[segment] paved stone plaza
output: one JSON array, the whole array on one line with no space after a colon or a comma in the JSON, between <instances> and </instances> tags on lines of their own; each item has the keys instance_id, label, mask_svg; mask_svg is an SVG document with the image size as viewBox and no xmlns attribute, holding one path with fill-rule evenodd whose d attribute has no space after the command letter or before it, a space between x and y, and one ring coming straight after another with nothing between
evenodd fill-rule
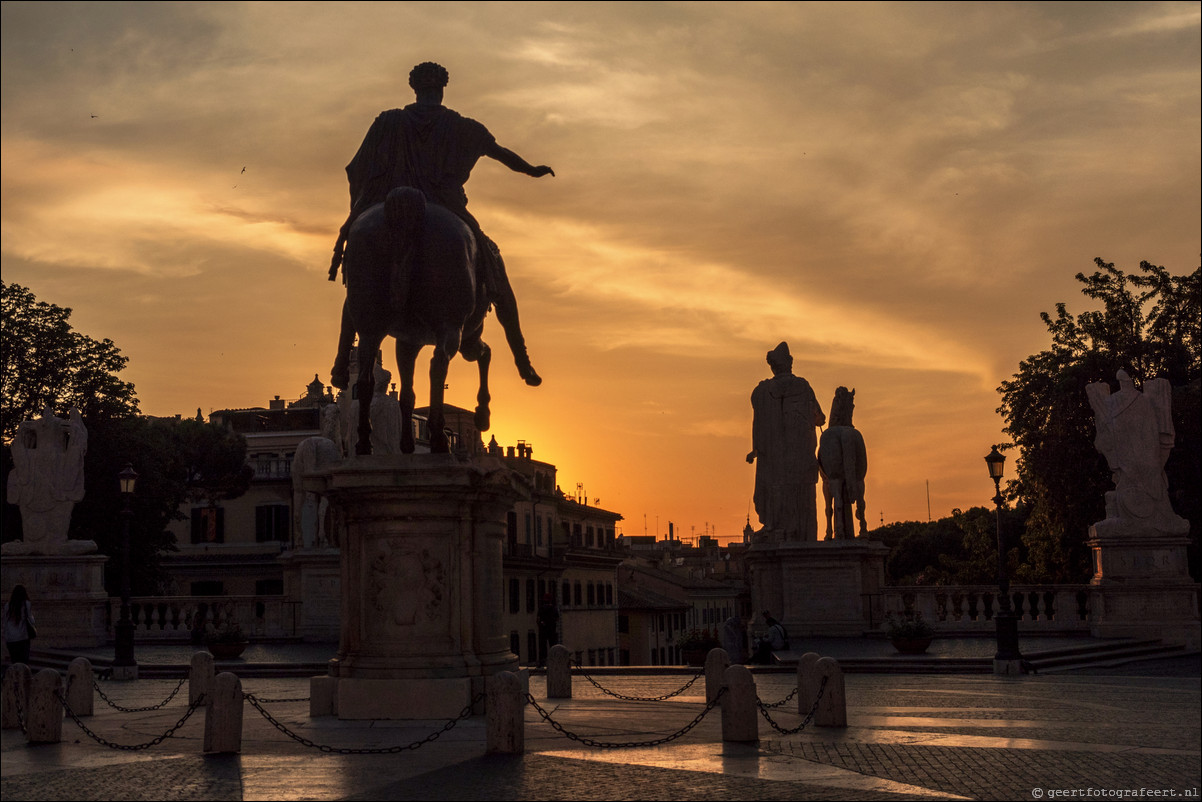
<instances>
[{"instance_id":1,"label":"paved stone plaza","mask_svg":"<svg viewBox=\"0 0 1202 802\"><path fill-rule=\"evenodd\" d=\"M67 719L61 745L28 746L19 730L4 730L1 791L4 800L136 799L158 800L361 799L1045 799L1198 794L1202 772L1200 683L1197 656L1082 672L1003 678L986 675L847 675L849 728L781 735L761 719L759 746L723 744L717 709L680 739L654 747L599 748L566 739L527 705L525 756L486 756L484 718L472 717L418 749L383 755L331 754L292 740L247 704L241 755L202 755L203 723L199 713L159 745L133 752L101 746ZM678 731L704 710L702 681L669 702L631 702L604 695L577 675L572 699L546 701L542 676L531 679L531 694L565 730L602 743L653 741ZM301 737L335 749L403 747L441 728L444 722L355 722L309 717L306 701L281 701L309 695L306 679L247 679L243 684L282 725ZM149 742L176 724L187 707L183 691L168 706L149 713L119 713L99 699L88 727L110 742L128 745ZM678 674L597 677L606 688L630 696L657 696L677 689L689 678ZM179 680L143 680L133 683L100 683L114 701L129 708L162 702ZM786 697L793 677L778 673L756 675L758 694L768 704ZM801 720L787 705L772 713L782 729L794 728Z\"/></svg>"}]
</instances>

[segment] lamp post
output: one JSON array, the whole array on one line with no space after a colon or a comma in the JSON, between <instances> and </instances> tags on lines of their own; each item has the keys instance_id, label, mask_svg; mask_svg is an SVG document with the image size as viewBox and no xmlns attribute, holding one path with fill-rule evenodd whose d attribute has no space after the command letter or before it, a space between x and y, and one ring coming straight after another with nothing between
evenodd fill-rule
<instances>
[{"instance_id":1,"label":"lamp post","mask_svg":"<svg viewBox=\"0 0 1202 802\"><path fill-rule=\"evenodd\" d=\"M1017 619L1013 611L1010 598L1006 554L1001 528L1001 506L1004 500L1000 491L1000 483L1003 473L1005 458L994 444L990 454L985 457L990 477L996 486L994 500L997 516L997 533L999 609L995 615L997 650L994 660L994 674L1022 673L1022 656L1019 649L1017 626Z\"/></svg>"},{"instance_id":2,"label":"lamp post","mask_svg":"<svg viewBox=\"0 0 1202 802\"><path fill-rule=\"evenodd\" d=\"M121 515L122 521L122 573L120 618L115 627L115 650L113 666L113 679L133 680L138 678L138 667L134 655L134 637L135 627L130 617L130 558L129 551L131 510L130 506L138 475L129 463L118 475L123 504Z\"/></svg>"}]
</instances>

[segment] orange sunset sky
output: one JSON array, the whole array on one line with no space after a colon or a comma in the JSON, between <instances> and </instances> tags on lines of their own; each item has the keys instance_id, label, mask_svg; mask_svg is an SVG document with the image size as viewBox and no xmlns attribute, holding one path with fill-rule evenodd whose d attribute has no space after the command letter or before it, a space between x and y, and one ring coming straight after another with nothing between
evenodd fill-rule
<instances>
[{"instance_id":1,"label":"orange sunset sky","mask_svg":"<svg viewBox=\"0 0 1202 802\"><path fill-rule=\"evenodd\" d=\"M486 124L501 144L557 173L537 181L484 159L467 186L471 209L505 255L541 388L522 385L493 319L493 433L504 446L523 438L558 468L560 485L625 515L619 532L739 535L751 506L750 392L769 373L764 353L785 339L825 409L839 384L857 389L855 421L868 443L868 521L924 520L931 515L988 503L993 493L982 458L1002 436L996 387L1049 340L1038 314L1065 300L1074 313L1090 307L1073 277L1099 256L1133 272L1142 258L1182 275L1197 267L1200 250L1200 7L1198 3L4 3L2 7L2 273L43 300L72 308L75 329L120 346L145 413L163 415L263 405L272 397L297 398L315 373L328 382L343 288L326 280L330 251L349 204L344 169L377 112L411 102L407 73L418 61L435 60L450 69L447 105ZM449 402L472 406L475 367L457 360L450 378Z\"/></svg>"}]
</instances>

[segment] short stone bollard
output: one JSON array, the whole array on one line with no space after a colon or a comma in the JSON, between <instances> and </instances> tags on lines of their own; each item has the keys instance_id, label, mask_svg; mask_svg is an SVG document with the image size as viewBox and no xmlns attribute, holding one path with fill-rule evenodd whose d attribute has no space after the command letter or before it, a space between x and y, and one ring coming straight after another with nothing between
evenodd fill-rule
<instances>
[{"instance_id":1,"label":"short stone bollard","mask_svg":"<svg viewBox=\"0 0 1202 802\"><path fill-rule=\"evenodd\" d=\"M86 658L78 657L71 662L68 668L66 683L66 699L68 707L77 717L92 716L94 712L94 701L92 665Z\"/></svg>"},{"instance_id":2,"label":"short stone bollard","mask_svg":"<svg viewBox=\"0 0 1202 802\"><path fill-rule=\"evenodd\" d=\"M31 683L28 707L26 711L26 734L28 743L60 743L62 738L63 706L60 700L63 690L63 681L61 675L53 669L43 669L34 676Z\"/></svg>"},{"instance_id":3,"label":"short stone bollard","mask_svg":"<svg viewBox=\"0 0 1202 802\"><path fill-rule=\"evenodd\" d=\"M191 658L189 676L189 694L188 698L189 706L196 704L197 700L209 693L215 676L214 660L212 655L207 652L195 652Z\"/></svg>"},{"instance_id":4,"label":"short stone bollard","mask_svg":"<svg viewBox=\"0 0 1202 802\"><path fill-rule=\"evenodd\" d=\"M715 699L723 686L725 669L731 665L730 657L724 648L713 648L708 653L705 662L704 670L705 676L706 700L707 704Z\"/></svg>"},{"instance_id":5,"label":"short stone bollard","mask_svg":"<svg viewBox=\"0 0 1202 802\"><path fill-rule=\"evenodd\" d=\"M546 691L547 699L572 698L571 652L561 643L551 647L547 656Z\"/></svg>"},{"instance_id":6,"label":"short stone bollard","mask_svg":"<svg viewBox=\"0 0 1202 802\"><path fill-rule=\"evenodd\" d=\"M234 753L240 752L241 747L244 699L240 679L230 672L223 672L215 676L205 709L205 725L203 745L203 752Z\"/></svg>"},{"instance_id":7,"label":"short stone bollard","mask_svg":"<svg viewBox=\"0 0 1202 802\"><path fill-rule=\"evenodd\" d=\"M820 684L824 678L826 683L813 723L821 727L847 727L847 718L845 685L842 671L837 661L829 657L823 657L815 665L815 675Z\"/></svg>"},{"instance_id":8,"label":"short stone bollard","mask_svg":"<svg viewBox=\"0 0 1202 802\"><path fill-rule=\"evenodd\" d=\"M28 666L22 662L11 665L4 676L2 695L2 729L20 729L28 715L32 673Z\"/></svg>"},{"instance_id":9,"label":"short stone bollard","mask_svg":"<svg viewBox=\"0 0 1202 802\"><path fill-rule=\"evenodd\" d=\"M798 713L804 717L809 714L814 705L820 684L815 668L817 662L821 659L821 655L813 652L806 652L799 660L797 668L797 697Z\"/></svg>"},{"instance_id":10,"label":"short stone bollard","mask_svg":"<svg viewBox=\"0 0 1202 802\"><path fill-rule=\"evenodd\" d=\"M523 754L526 695L520 678L511 672L501 671L488 678L486 684L486 753L513 754Z\"/></svg>"},{"instance_id":11,"label":"short stone bollard","mask_svg":"<svg viewBox=\"0 0 1202 802\"><path fill-rule=\"evenodd\" d=\"M726 691L720 700L723 741L750 743L758 742L758 714L756 684L750 670L745 666L737 664L728 667L724 673L724 684Z\"/></svg>"}]
</instances>

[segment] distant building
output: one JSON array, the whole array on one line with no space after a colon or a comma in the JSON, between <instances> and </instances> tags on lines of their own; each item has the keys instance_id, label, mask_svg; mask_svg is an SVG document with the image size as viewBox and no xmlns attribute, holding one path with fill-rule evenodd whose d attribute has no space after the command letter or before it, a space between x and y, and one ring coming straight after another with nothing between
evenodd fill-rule
<instances>
[{"instance_id":1,"label":"distant building","mask_svg":"<svg viewBox=\"0 0 1202 802\"><path fill-rule=\"evenodd\" d=\"M300 442L321 434L321 410L336 401L316 376L299 399L289 402L276 398L266 407L221 410L210 414L210 421L243 435L254 474L249 490L239 498L214 504L195 503L182 510L186 519L170 525L180 551L166 555L163 564L171 577L173 596L285 597L289 620L275 623L274 629L314 641L338 639L339 553L334 542L304 548L293 508L292 462ZM492 441L487 451L530 480L532 500L518 503L508 514L503 563L505 597L501 601L511 649L525 666L545 660L538 640L537 610L545 598L556 605L559 616L557 637L582 665L616 665L619 660L617 567L624 557L618 546L614 528L622 516L559 491L554 464L533 459L533 447L522 440L506 449ZM468 457L486 451L470 411L447 405L444 416L454 450ZM418 451L429 450L424 407L414 411Z\"/></svg>"}]
</instances>

